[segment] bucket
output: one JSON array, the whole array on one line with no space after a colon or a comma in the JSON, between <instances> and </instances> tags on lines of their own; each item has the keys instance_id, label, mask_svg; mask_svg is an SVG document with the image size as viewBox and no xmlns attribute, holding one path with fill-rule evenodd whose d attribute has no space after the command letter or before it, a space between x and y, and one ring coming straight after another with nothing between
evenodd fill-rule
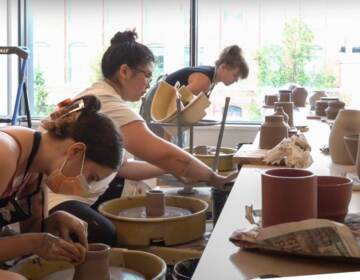
<instances>
[{"instance_id":1,"label":"bucket","mask_svg":"<svg viewBox=\"0 0 360 280\"><path fill-rule=\"evenodd\" d=\"M201 258L192 258L190 259L184 260L179 262L175 264L172 274L172 278L175 280L189 280L191 279L200 259Z\"/></svg>"},{"instance_id":2,"label":"bucket","mask_svg":"<svg viewBox=\"0 0 360 280\"><path fill-rule=\"evenodd\" d=\"M213 208L213 225L215 226L218 219L221 213L227 199L235 182L236 181L231 181L233 182L226 183L224 186L223 190L218 189L216 188L212 188Z\"/></svg>"}]
</instances>

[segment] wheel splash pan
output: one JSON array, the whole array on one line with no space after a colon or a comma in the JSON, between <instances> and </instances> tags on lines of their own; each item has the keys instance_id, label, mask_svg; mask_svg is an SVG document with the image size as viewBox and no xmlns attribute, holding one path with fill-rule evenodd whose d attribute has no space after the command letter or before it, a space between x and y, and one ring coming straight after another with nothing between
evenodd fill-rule
<instances>
[{"instance_id":1,"label":"wheel splash pan","mask_svg":"<svg viewBox=\"0 0 360 280\"><path fill-rule=\"evenodd\" d=\"M100 205L99 210L103 215L110 219L117 229L118 246L148 246L155 243L162 242L168 246L186 243L201 238L205 232L206 220L206 211L209 205L204 201L199 199L179 196L166 196L165 201L166 205L187 209L191 211L191 215L177 217L163 218L135 218L119 217L118 213L122 210L130 208L140 207L145 205L145 196L122 198L111 200Z\"/></svg>"}]
</instances>

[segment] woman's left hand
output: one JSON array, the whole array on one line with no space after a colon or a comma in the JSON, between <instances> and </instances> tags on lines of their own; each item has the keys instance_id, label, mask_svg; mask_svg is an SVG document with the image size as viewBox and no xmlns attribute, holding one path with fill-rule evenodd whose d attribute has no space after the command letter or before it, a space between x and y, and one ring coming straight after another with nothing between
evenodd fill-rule
<instances>
[{"instance_id":1,"label":"woman's left hand","mask_svg":"<svg viewBox=\"0 0 360 280\"><path fill-rule=\"evenodd\" d=\"M88 244L87 237L88 234L87 229L87 223L73 215L64 211L57 211L48 217L44 221L46 231L60 236L62 238L70 242L78 242L82 244L86 248L88 248ZM73 240L70 236L74 234L78 240Z\"/></svg>"}]
</instances>

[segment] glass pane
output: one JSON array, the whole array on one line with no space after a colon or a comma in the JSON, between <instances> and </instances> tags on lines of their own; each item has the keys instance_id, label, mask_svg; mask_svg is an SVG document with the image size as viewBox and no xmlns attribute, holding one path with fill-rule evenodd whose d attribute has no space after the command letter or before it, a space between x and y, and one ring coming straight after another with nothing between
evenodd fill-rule
<instances>
[{"instance_id":1,"label":"glass pane","mask_svg":"<svg viewBox=\"0 0 360 280\"><path fill-rule=\"evenodd\" d=\"M44 116L56 103L81 91L102 76L99 65L103 51L107 48L113 35L117 32L129 29L136 29L139 41L147 45L154 53L156 60L154 75L154 82L159 75L176 70L181 67L188 65L189 61L187 57L189 45L189 0L168 1L164 0L136 0L132 1L100 0L87 1L85 6L83 1L70 0L61 1L50 1L41 0L32 2L34 44L35 100L36 107L35 114Z\"/></svg>"},{"instance_id":2,"label":"glass pane","mask_svg":"<svg viewBox=\"0 0 360 280\"><path fill-rule=\"evenodd\" d=\"M233 0L213 1L199 0L199 64L206 64L213 65L222 49L228 45L237 44L242 48L250 67L250 74L248 78L228 87L221 85L216 86L212 94L212 106L209 111L209 115L219 119L226 95L231 97L231 103L234 107L229 119L244 120L261 120L260 109L262 105L264 94L276 93L279 88L286 88L292 83L305 86L311 95L313 90L326 90L329 95L339 95L350 107L360 106L360 98L355 98L360 85L359 79L354 75L360 71L360 30L355 27L360 25L360 2L351 0L337 1L317 1L303 0L297 1Z\"/></svg>"}]
</instances>

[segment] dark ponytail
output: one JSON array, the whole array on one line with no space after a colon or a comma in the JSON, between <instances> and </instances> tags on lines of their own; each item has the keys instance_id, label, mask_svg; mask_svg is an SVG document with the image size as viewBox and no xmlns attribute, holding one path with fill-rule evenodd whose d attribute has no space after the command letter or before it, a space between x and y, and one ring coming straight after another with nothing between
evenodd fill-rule
<instances>
[{"instance_id":1,"label":"dark ponytail","mask_svg":"<svg viewBox=\"0 0 360 280\"><path fill-rule=\"evenodd\" d=\"M105 78L111 79L114 75L121 65L126 64L133 69L138 67L154 61L154 56L151 51L148 47L136 41L137 37L137 33L134 31L125 31L123 32L117 32L111 40L111 44L105 52L102 58L101 65L102 73Z\"/></svg>"},{"instance_id":2,"label":"dark ponytail","mask_svg":"<svg viewBox=\"0 0 360 280\"><path fill-rule=\"evenodd\" d=\"M247 63L245 59L242 54L242 49L237 45L234 45L224 48L220 55L218 59L215 63L216 67L218 67L222 64L224 64L230 67L231 68L239 68L241 78L244 79L248 77L249 72L249 68Z\"/></svg>"},{"instance_id":3,"label":"dark ponytail","mask_svg":"<svg viewBox=\"0 0 360 280\"><path fill-rule=\"evenodd\" d=\"M112 169L117 169L121 163L122 155L122 138L111 119L98 112L101 108L101 104L98 98L92 95L87 95L74 100L70 100L60 103L60 108L49 116L50 118L42 121L42 126L53 138L62 139L71 138L76 141L83 142L86 146L86 159L91 160L100 165L109 167Z\"/></svg>"}]
</instances>

